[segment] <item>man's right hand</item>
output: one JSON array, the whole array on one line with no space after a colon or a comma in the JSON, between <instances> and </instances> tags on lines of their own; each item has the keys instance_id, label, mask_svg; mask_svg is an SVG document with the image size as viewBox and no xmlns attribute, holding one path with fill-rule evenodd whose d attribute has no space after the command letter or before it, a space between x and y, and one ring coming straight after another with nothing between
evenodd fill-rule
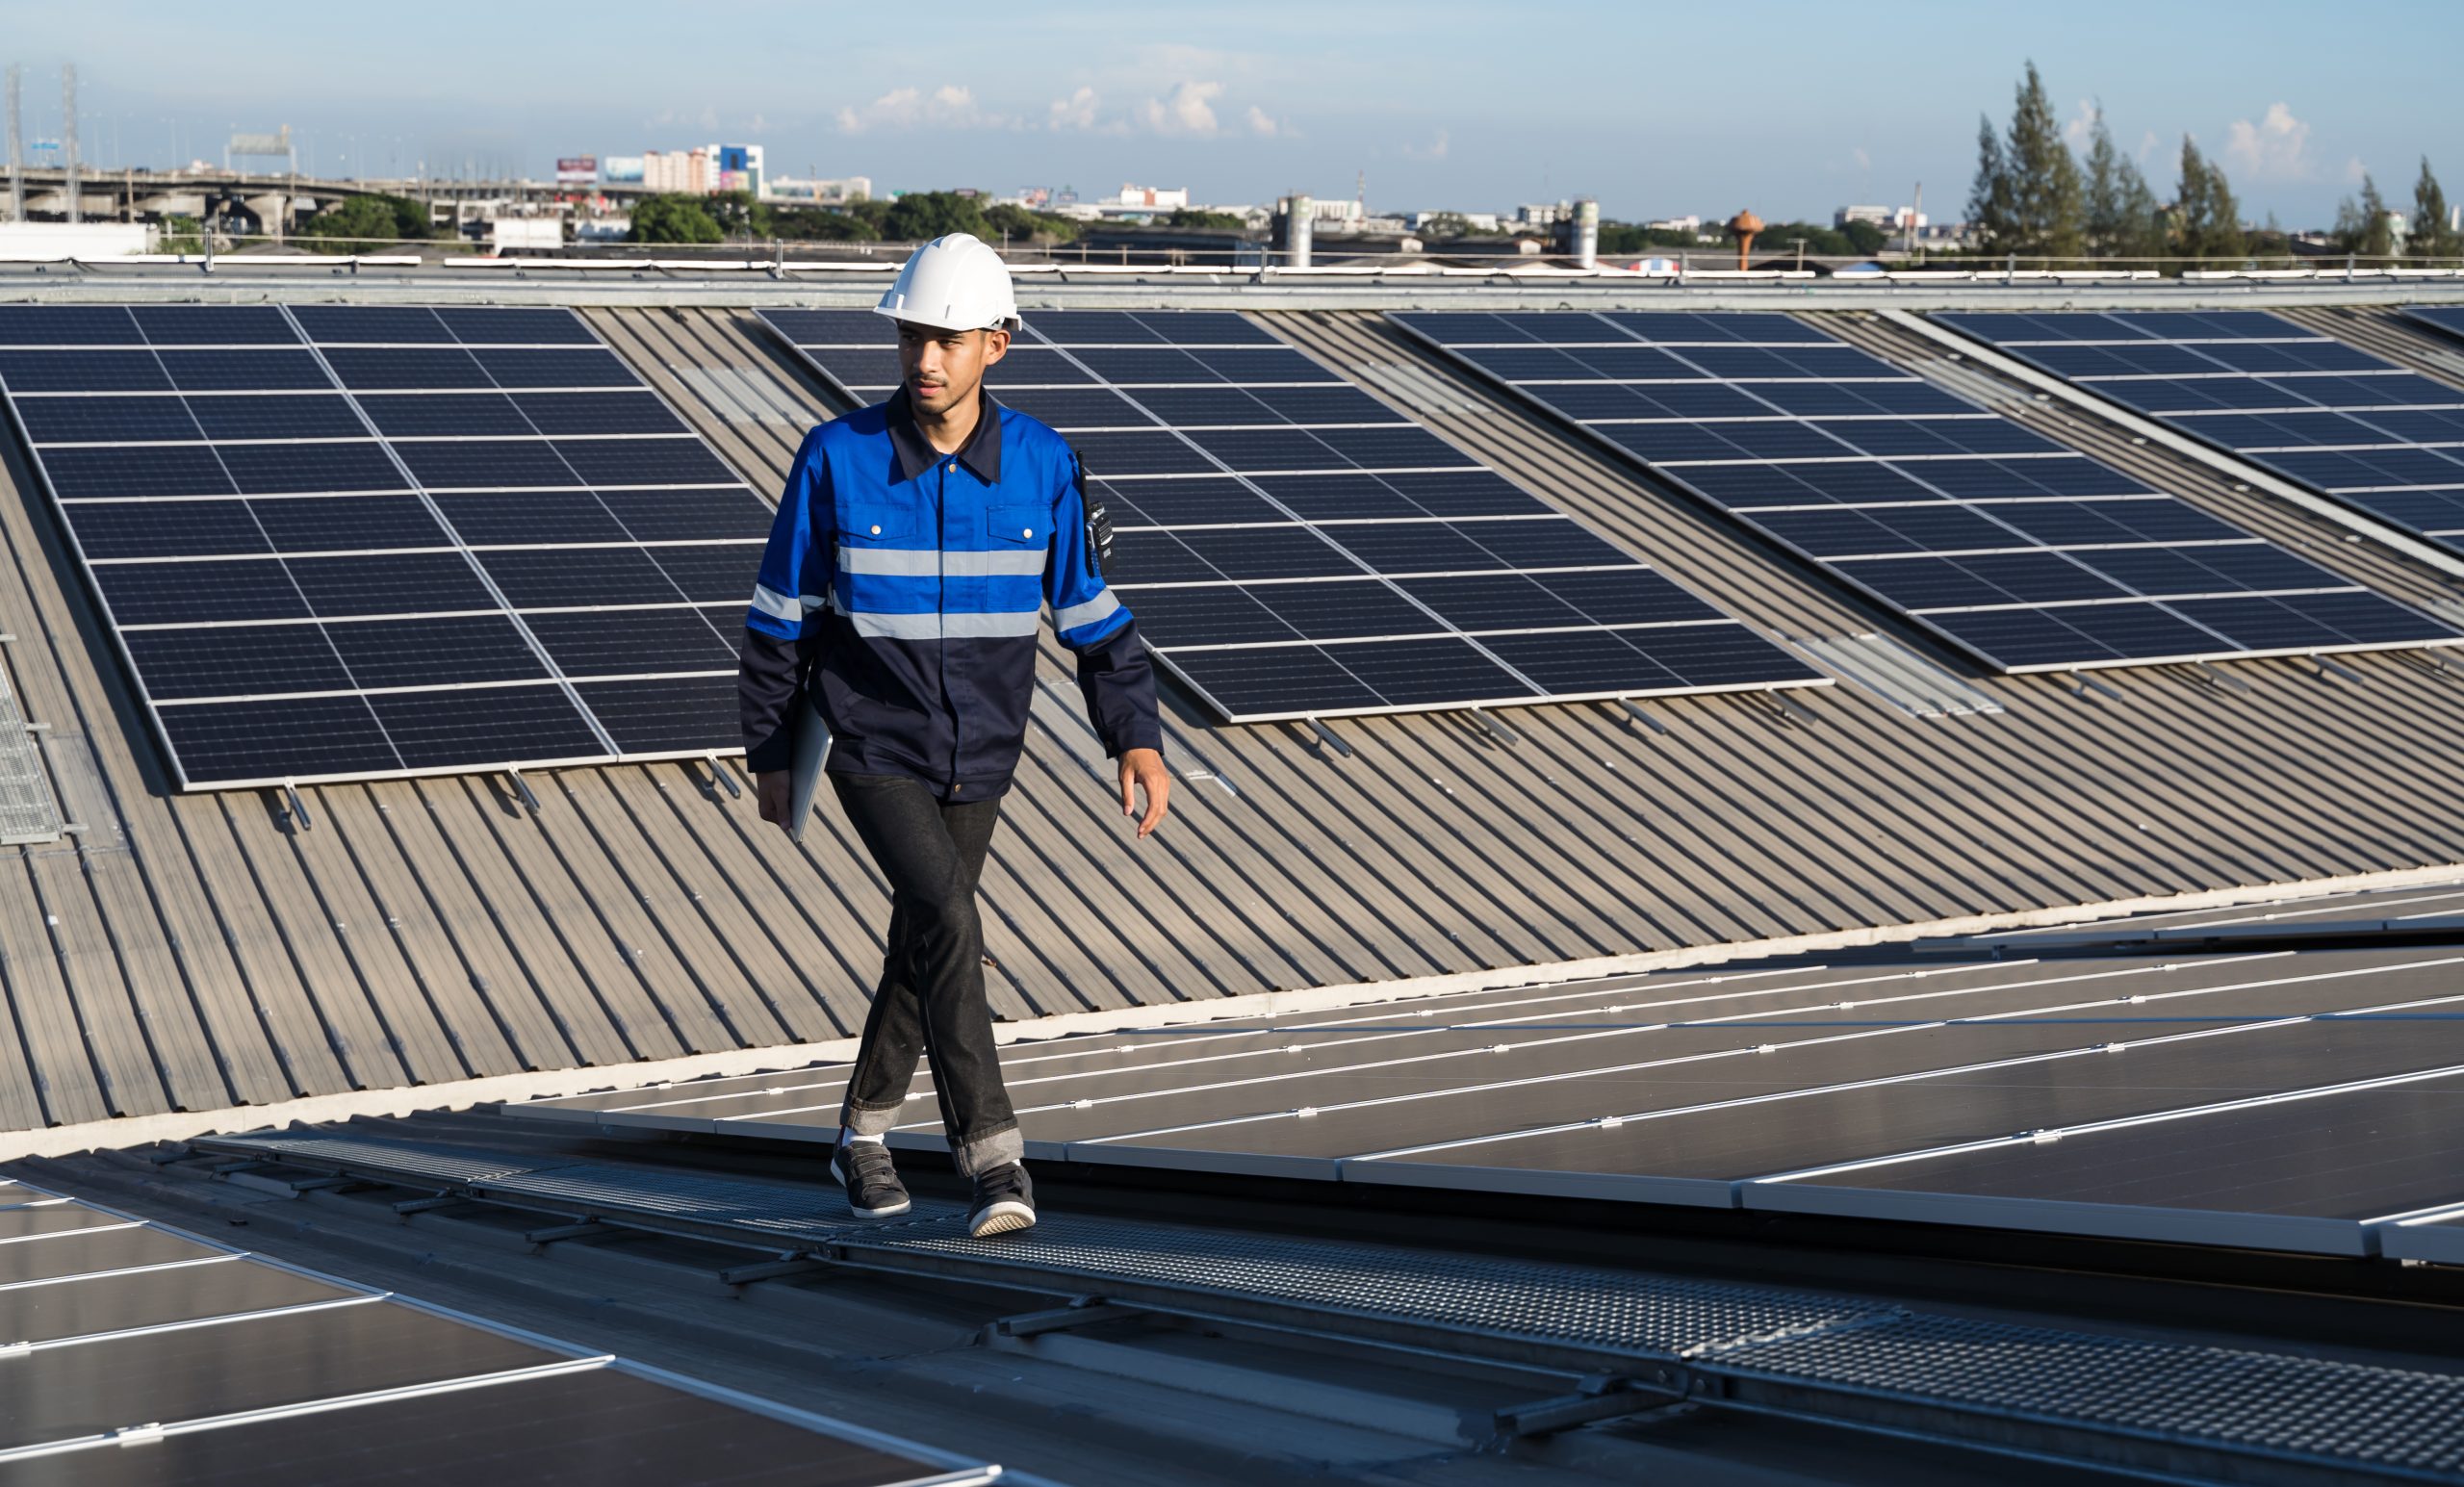
<instances>
[{"instance_id":1,"label":"man's right hand","mask_svg":"<svg viewBox=\"0 0 2464 1487\"><path fill-rule=\"evenodd\" d=\"M792 774L783 770L758 773L755 776L756 794L760 819L791 832L794 824L790 821Z\"/></svg>"}]
</instances>

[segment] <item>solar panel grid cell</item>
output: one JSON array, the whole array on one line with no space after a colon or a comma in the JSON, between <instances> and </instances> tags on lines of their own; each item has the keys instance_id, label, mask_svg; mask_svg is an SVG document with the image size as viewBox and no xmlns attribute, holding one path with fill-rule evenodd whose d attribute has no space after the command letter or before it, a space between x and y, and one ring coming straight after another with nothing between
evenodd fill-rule
<instances>
[{"instance_id":1,"label":"solar panel grid cell","mask_svg":"<svg viewBox=\"0 0 2464 1487\"><path fill-rule=\"evenodd\" d=\"M692 540L664 563L635 552L664 604L708 630L693 604L742 601L768 511L571 312L374 307L0 307L0 378L103 597L189 787L609 756L609 736L572 699L439 515L453 501L501 542ZM732 718L696 676L667 709L663 739L696 733L695 750L734 748ZM706 672L728 665L729 647L709 632L717 655L653 655L628 672ZM436 497L435 491L529 480L562 488L548 497ZM629 716L659 709L655 677L625 703ZM372 689L384 695L350 706L303 693ZM78 397L77 389L157 391L156 397Z\"/></svg>"},{"instance_id":2,"label":"solar panel grid cell","mask_svg":"<svg viewBox=\"0 0 2464 1487\"><path fill-rule=\"evenodd\" d=\"M2007 671L2220 657L2338 645L2445 643L2464 636L2089 459L1788 317L1758 314L1399 315L1405 327L1470 362ZM2099 385L2195 389L2228 369L2196 347L2165 344L2168 332L2223 341L2275 330L2251 357L2303 375L2365 371L2342 347L2266 316L2232 313L2175 317L2083 334L2055 316L1973 316L2083 373L2191 379ZM1695 383L1572 387L1527 374L1552 357L1597 359L1604 327L1630 335L1691 372ZM1720 391L1727 402L1694 401L1691 416L1675 422L1622 422L1616 397L1665 397L1671 386ZM2283 618L2326 594L2348 596L2369 618L2337 628L2332 641ZM2298 602L2205 602L2195 615L2171 595L2300 593ZM2352 423L2300 425L2311 443L2339 441L2359 431ZM2169 545L2221 538L2244 546L2184 553ZM1946 618L1971 609L1996 614L1993 620ZM2014 618L2045 605L2043 618Z\"/></svg>"},{"instance_id":3,"label":"solar panel grid cell","mask_svg":"<svg viewBox=\"0 0 2464 1487\"><path fill-rule=\"evenodd\" d=\"M2060 375L2078 376L2073 346L2050 343L2100 338L2120 341L2134 370L2157 359L2183 374L2147 380L2083 380L2083 386L2407 530L2459 551L2449 501L2387 500L2388 493L2464 487L2464 392L2264 312L2220 312L2193 315L2118 312L2037 315L2016 323L2002 316L1943 315L1941 321Z\"/></svg>"}]
</instances>

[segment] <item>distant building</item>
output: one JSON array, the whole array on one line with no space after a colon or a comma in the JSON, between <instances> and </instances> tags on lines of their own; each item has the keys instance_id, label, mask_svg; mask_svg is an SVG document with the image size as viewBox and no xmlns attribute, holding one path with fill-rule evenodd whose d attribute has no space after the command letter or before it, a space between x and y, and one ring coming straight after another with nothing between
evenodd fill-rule
<instances>
[{"instance_id":1,"label":"distant building","mask_svg":"<svg viewBox=\"0 0 2464 1487\"><path fill-rule=\"evenodd\" d=\"M1471 213L1436 210L1413 212L1407 218L1408 230L1415 232L1424 232L1437 218L1459 218L1465 230L1480 233L1494 233L1500 231L1501 219L1499 213Z\"/></svg>"},{"instance_id":2,"label":"distant building","mask_svg":"<svg viewBox=\"0 0 2464 1487\"><path fill-rule=\"evenodd\" d=\"M1834 227L1843 229L1855 222L1864 222L1880 227L1886 227L1893 224L1894 215L1891 209L1884 206L1853 205L1835 209L1834 217Z\"/></svg>"},{"instance_id":3,"label":"distant building","mask_svg":"<svg viewBox=\"0 0 2464 1487\"><path fill-rule=\"evenodd\" d=\"M1690 215L1682 217L1648 220L1642 224L1646 230L1701 234L1705 219L1698 216Z\"/></svg>"},{"instance_id":4,"label":"distant building","mask_svg":"<svg viewBox=\"0 0 2464 1487\"><path fill-rule=\"evenodd\" d=\"M1188 188L1153 188L1125 184L1118 192L1116 204L1123 207L1151 209L1165 211L1187 209L1191 205Z\"/></svg>"},{"instance_id":5,"label":"distant building","mask_svg":"<svg viewBox=\"0 0 2464 1487\"><path fill-rule=\"evenodd\" d=\"M1553 204L1526 204L1518 207L1513 218L1513 224L1520 230L1531 230L1547 228L1571 218L1573 211L1573 202L1561 201Z\"/></svg>"},{"instance_id":6,"label":"distant building","mask_svg":"<svg viewBox=\"0 0 2464 1487\"><path fill-rule=\"evenodd\" d=\"M708 151L703 147L688 150L648 151L641 157L643 162L642 182L646 190L664 193L707 194L714 190Z\"/></svg>"},{"instance_id":7,"label":"distant building","mask_svg":"<svg viewBox=\"0 0 2464 1487\"><path fill-rule=\"evenodd\" d=\"M764 194L763 150L760 145L727 145L711 144L683 150L647 151L642 158L642 181L647 190L667 193L701 194L743 191L757 195Z\"/></svg>"},{"instance_id":8,"label":"distant building","mask_svg":"<svg viewBox=\"0 0 2464 1487\"><path fill-rule=\"evenodd\" d=\"M765 183L764 196L768 199L808 202L824 205L840 205L872 199L873 183L869 177L825 178L796 178L782 176L769 178Z\"/></svg>"}]
</instances>

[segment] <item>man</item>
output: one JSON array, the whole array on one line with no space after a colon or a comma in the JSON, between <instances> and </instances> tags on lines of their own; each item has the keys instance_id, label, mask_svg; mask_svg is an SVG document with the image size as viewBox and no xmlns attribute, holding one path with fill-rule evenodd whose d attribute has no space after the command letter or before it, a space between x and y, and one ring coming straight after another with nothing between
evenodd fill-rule
<instances>
[{"instance_id":1,"label":"man","mask_svg":"<svg viewBox=\"0 0 2464 1487\"><path fill-rule=\"evenodd\" d=\"M903 383L889 400L812 429L798 453L781 501L748 618L740 679L741 719L762 819L788 829L793 730L808 687L832 733L827 769L842 809L893 892L886 960L846 1090L833 1166L858 1217L891 1217L911 1207L882 1138L899 1119L920 1053L929 1057L943 1127L957 1168L975 1183L968 1227L977 1236L1025 1229L1036 1221L1021 1139L1002 1079L985 988L976 885L1021 747L1037 664L1039 609L1048 602L1059 640L1073 653L1091 722L1117 768L1121 804L1142 839L1165 818L1168 797L1151 665L1130 613L1106 587L1098 561L1110 532L1099 506L1090 515L1078 458L1050 427L997 404L981 384L1021 326L1006 265L974 236L953 233L920 247L875 308L896 322Z\"/></svg>"}]
</instances>

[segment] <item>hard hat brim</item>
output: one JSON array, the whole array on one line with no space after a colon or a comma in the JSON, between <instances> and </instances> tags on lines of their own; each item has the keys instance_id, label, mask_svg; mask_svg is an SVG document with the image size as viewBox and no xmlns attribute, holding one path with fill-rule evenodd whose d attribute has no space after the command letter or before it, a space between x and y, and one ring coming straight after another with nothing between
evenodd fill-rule
<instances>
[{"instance_id":1,"label":"hard hat brim","mask_svg":"<svg viewBox=\"0 0 2464 1487\"><path fill-rule=\"evenodd\" d=\"M904 312L878 304L873 307L873 312L898 323L917 325L939 330L1002 329L1014 335L1024 328L1021 317L1013 315L992 325L952 323L923 316Z\"/></svg>"}]
</instances>

